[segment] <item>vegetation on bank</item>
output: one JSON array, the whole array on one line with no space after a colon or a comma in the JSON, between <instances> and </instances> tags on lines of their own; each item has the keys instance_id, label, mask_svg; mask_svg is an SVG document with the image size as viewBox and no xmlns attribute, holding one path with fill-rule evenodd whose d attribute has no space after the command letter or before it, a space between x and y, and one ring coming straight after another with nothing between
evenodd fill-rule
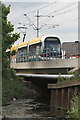
<instances>
[{"instance_id":1,"label":"vegetation on bank","mask_svg":"<svg viewBox=\"0 0 80 120\"><path fill-rule=\"evenodd\" d=\"M74 93L71 101L70 102L71 106L68 110L67 108L67 115L65 116L66 118L71 120L80 119L80 95L79 92L78 94L76 90L75 93ZM72 78L67 78L59 77L57 83L57 84L61 85L59 84L64 84L68 83L68 84L73 81L77 81L80 80L79 72L77 71L74 73L69 73L67 74L72 74L75 76ZM59 75L61 75L60 73Z\"/></svg>"},{"instance_id":2,"label":"vegetation on bank","mask_svg":"<svg viewBox=\"0 0 80 120\"><path fill-rule=\"evenodd\" d=\"M24 85L23 82L23 78L19 77L16 77L15 75L15 71L12 69L10 67L9 55L5 52L7 48L11 47L12 44L19 38L19 34L15 33L11 33L14 31L13 25L9 22L8 23L7 16L10 12L10 6L6 7L3 3L0 3L0 5L2 8L2 99L3 105L5 105L9 103L9 101L13 100L13 98L21 98L26 97L26 92L27 94L28 90ZM70 109L68 110L67 115L66 117L72 119L72 120L79 117L79 113L80 109L79 110L80 106L79 108L80 102L79 104L80 97L76 94L75 94L71 102L72 105ZM58 84L69 82L72 80L79 80L80 78L77 72L76 74L75 72L74 77L74 78L69 79L69 78L67 79L66 77L66 79L59 77L58 82Z\"/></svg>"},{"instance_id":3,"label":"vegetation on bank","mask_svg":"<svg viewBox=\"0 0 80 120\"><path fill-rule=\"evenodd\" d=\"M77 94L77 92L75 92L71 101L70 100L71 104L71 108L68 109L67 112L66 118L71 120L80 119L80 95Z\"/></svg>"},{"instance_id":4,"label":"vegetation on bank","mask_svg":"<svg viewBox=\"0 0 80 120\"><path fill-rule=\"evenodd\" d=\"M12 98L22 98L28 96L29 96L29 92L31 96L33 94L35 94L35 91L31 91L27 88L26 87L23 83L23 78L19 77L16 77L15 74L16 72L12 69L10 67L9 54L8 54L5 52L7 48L10 48L15 41L19 38L19 34L15 33L13 33L14 31L14 26L7 20L7 16L10 12L10 4L8 7L4 6L6 5L0 2L0 6L2 10L2 104L5 105L10 103L8 102L14 99ZM13 54L15 53L10 53Z\"/></svg>"},{"instance_id":5,"label":"vegetation on bank","mask_svg":"<svg viewBox=\"0 0 80 120\"><path fill-rule=\"evenodd\" d=\"M67 78L59 77L57 83L57 84L61 84L68 83L72 81L75 81L80 80L80 77L78 72L74 72L76 73L68 73L68 75L74 74L73 75L75 76L71 78ZM59 75L61 75L60 72Z\"/></svg>"}]
</instances>

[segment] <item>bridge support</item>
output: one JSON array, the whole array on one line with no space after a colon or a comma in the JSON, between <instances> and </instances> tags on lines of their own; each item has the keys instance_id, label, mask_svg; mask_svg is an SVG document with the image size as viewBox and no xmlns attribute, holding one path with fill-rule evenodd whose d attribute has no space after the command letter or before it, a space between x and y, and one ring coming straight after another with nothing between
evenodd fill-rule
<instances>
[{"instance_id":1,"label":"bridge support","mask_svg":"<svg viewBox=\"0 0 80 120\"><path fill-rule=\"evenodd\" d=\"M50 108L51 112L54 116L58 115L62 116L65 112L65 110L70 106L70 102L71 96L70 94L71 90L70 88L68 89L52 89L51 92L51 99Z\"/></svg>"}]
</instances>

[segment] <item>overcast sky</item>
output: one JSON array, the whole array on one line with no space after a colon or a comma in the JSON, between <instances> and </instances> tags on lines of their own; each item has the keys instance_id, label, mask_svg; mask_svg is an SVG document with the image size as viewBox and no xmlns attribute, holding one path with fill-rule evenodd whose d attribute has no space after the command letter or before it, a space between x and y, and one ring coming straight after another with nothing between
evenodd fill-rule
<instances>
[{"instance_id":1,"label":"overcast sky","mask_svg":"<svg viewBox=\"0 0 80 120\"><path fill-rule=\"evenodd\" d=\"M35 38L36 38L36 32L30 24L26 16L23 15L26 14L36 27L37 21L36 23L37 17L36 19L37 12L39 9L39 14L42 15L39 19L39 27L41 27L39 35L41 36L44 35L56 35L60 37L61 41L62 42L69 41L73 41L78 40L78 2L67 2L59 0L55 0L52 2L34 2L9 2L9 0L5 3L7 7L10 3L11 4L10 13L8 16L8 20L14 25L14 31L16 32L20 32L21 34L21 38L15 43L19 43L22 42L23 33L26 31L22 30L18 30L19 25L21 27L25 25L27 27L26 32L26 37L25 41L28 40ZM77 0L73 0L75 1Z\"/></svg>"}]
</instances>

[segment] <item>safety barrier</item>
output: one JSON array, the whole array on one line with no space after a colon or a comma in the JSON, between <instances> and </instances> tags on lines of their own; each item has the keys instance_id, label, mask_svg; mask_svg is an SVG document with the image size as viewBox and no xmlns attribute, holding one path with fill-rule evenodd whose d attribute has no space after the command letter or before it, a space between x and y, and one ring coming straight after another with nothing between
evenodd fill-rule
<instances>
[{"instance_id":1,"label":"safety barrier","mask_svg":"<svg viewBox=\"0 0 80 120\"><path fill-rule=\"evenodd\" d=\"M27 51L27 50L20 53L18 53L14 56L11 57L11 63L17 62L15 63L26 62L42 61L46 61L60 59L67 59L80 58L80 54L79 53L75 55L73 54L69 54L69 51L65 51L61 52L60 50L56 50L48 49L49 48L42 50L41 49L37 49L37 51L35 50L30 50L28 54Z\"/></svg>"}]
</instances>

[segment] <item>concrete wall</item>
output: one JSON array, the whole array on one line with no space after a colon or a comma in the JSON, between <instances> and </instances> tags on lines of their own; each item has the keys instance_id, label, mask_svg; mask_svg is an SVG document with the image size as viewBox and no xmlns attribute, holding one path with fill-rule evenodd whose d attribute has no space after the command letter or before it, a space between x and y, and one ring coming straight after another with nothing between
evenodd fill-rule
<instances>
[{"instance_id":1,"label":"concrete wall","mask_svg":"<svg viewBox=\"0 0 80 120\"><path fill-rule=\"evenodd\" d=\"M66 55L70 55L68 56L73 55L80 55L80 51L79 46L80 46L80 42L63 42L62 47L63 50L65 51Z\"/></svg>"},{"instance_id":2,"label":"concrete wall","mask_svg":"<svg viewBox=\"0 0 80 120\"><path fill-rule=\"evenodd\" d=\"M75 58L77 59L58 59L50 61L41 61L31 62L17 63L11 63L11 68L18 69L38 69L51 68L78 68L80 65L79 66L80 62L79 63L80 59L80 58Z\"/></svg>"}]
</instances>

